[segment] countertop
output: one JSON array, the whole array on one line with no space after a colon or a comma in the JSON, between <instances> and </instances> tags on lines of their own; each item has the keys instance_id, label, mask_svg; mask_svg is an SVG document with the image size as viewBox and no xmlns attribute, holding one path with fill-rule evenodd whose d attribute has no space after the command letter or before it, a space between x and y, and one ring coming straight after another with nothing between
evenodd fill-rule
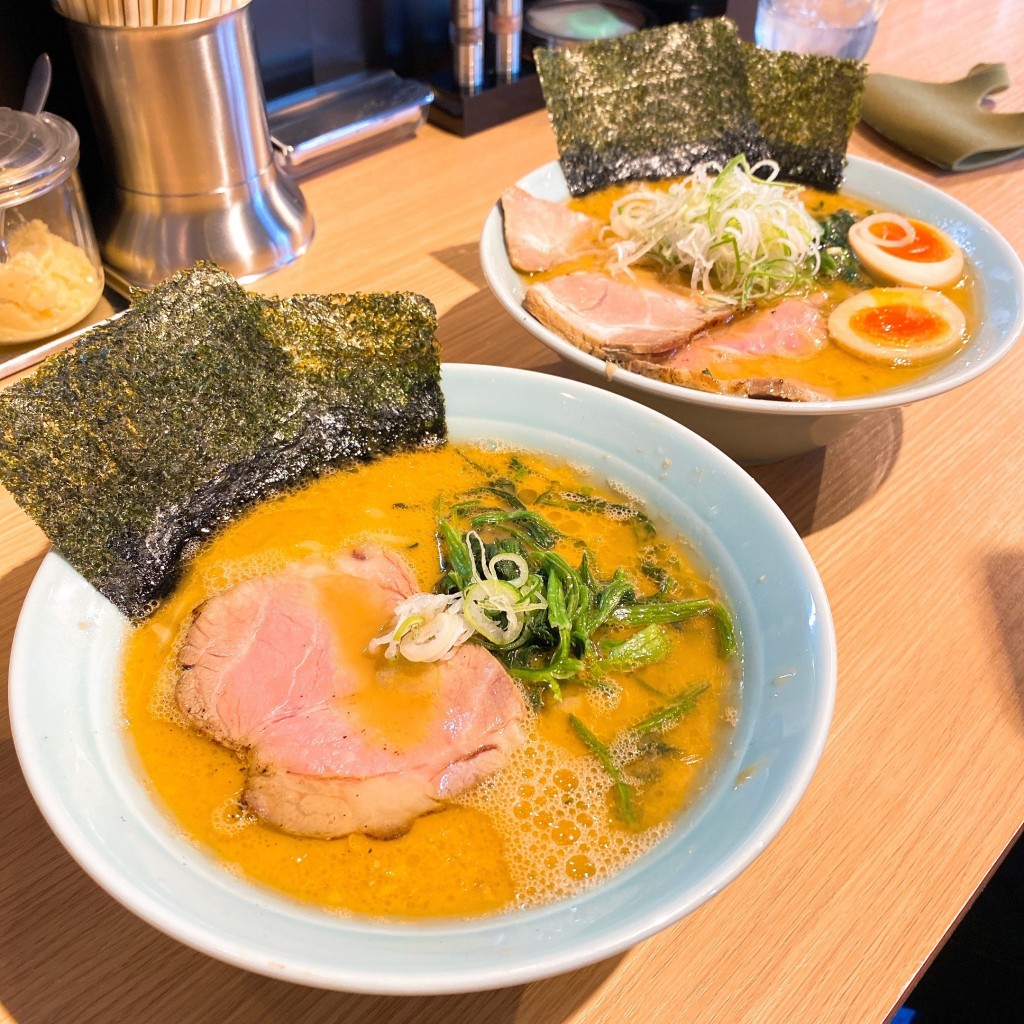
<instances>
[{"instance_id":1,"label":"countertop","mask_svg":"<svg viewBox=\"0 0 1024 1024\"><path fill-rule=\"evenodd\" d=\"M996 370L959 390L871 420L828 448L749 471L781 506L803 538L824 580L838 633L838 696L830 738L809 790L775 841L739 878L692 915L622 955L570 974L525 986L453 997L381 998L307 989L249 974L179 945L130 914L98 888L64 851L37 810L17 765L6 712L0 718L0 798L5 824L0 860L0 1022L7 1024L345 1022L349 1024L459 1024L611 1024L884 1022L890 1017L1024 825L1024 480L1022 472L1024 344ZM553 374L579 375L509 319L484 282L476 252L481 225L502 188L557 154L545 113L537 112L464 140L427 124L415 138L303 182L317 226L312 248L299 261L258 283L267 292L415 289L436 302L445 360L515 365ZM891 0L869 58L871 69L936 81L960 78L977 62L1006 61L1014 84L997 99L997 110L1024 110L1024 6L1015 0ZM899 168L956 196L996 226L1018 252L1024 249L1023 160L969 173L948 174L924 165L859 126L849 152ZM6 664L18 612L48 543L5 493L0 498L0 657Z\"/></svg>"}]
</instances>

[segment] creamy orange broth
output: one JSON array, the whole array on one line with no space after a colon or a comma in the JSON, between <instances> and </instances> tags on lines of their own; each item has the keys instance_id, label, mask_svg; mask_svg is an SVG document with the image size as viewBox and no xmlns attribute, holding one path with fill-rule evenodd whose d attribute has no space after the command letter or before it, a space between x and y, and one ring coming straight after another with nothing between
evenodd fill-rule
<instances>
[{"instance_id":1,"label":"creamy orange broth","mask_svg":"<svg viewBox=\"0 0 1024 1024\"><path fill-rule=\"evenodd\" d=\"M890 367L859 359L834 344L827 344L819 353L799 361L783 357L747 358L715 363L715 375L723 380L779 377L834 398L852 398L913 382L955 356L955 352L939 360L909 367ZM805 187L803 194L805 206L814 217L821 218L844 209L858 216L865 216L880 209L879 205L842 193L828 193ZM612 186L569 201L570 207L607 223L612 205L638 186L634 183ZM969 266L960 282L940 290L960 308L966 317L968 344L971 333L979 326L973 274ZM601 262L596 255L588 255L561 265L548 272L524 275L527 280L538 280L579 270L601 269ZM828 310L860 290L843 283L821 281L815 287L829 294ZM639 280L656 277L654 272L634 269ZM646 183L651 188L667 188L672 181Z\"/></svg>"},{"instance_id":2,"label":"creamy orange broth","mask_svg":"<svg viewBox=\"0 0 1024 1024\"><path fill-rule=\"evenodd\" d=\"M718 658L713 628L702 618L673 629L674 653L667 661L622 678L613 695L569 684L562 703L551 702L528 723L528 740L501 772L450 807L418 819L405 836L383 841L358 834L334 840L291 837L252 819L238 807L245 771L241 757L187 727L173 699L176 651L195 607L211 595L249 576L280 570L296 559L329 553L361 540L387 545L406 554L423 589L432 589L441 571L434 533L436 495L444 502L484 481L476 465L508 473L510 452L448 447L442 450L399 455L322 479L305 489L261 506L216 537L192 562L176 592L128 640L123 673L123 697L128 737L152 792L185 834L241 876L321 906L371 915L415 917L477 915L565 896L620 868L662 836L681 807L698 790L735 715L736 667ZM572 711L607 743L675 695L702 681L710 684L693 713L656 738L674 749L673 755L635 763L627 769L638 786L639 825L629 828L618 817L610 779L567 724ZM651 557L650 539L639 540L634 523L547 507L540 510L566 535L584 537L604 577L622 565L643 595L654 588L640 571L641 559ZM362 711L381 731L415 729L415 688L387 678L361 692ZM715 594L706 572L699 570L680 538L658 532L659 560L677 581L671 599ZM531 454L514 454L528 475L516 483L524 499L553 487L577 491L589 484L572 470ZM351 643L364 644L383 628L380 610L367 609L344 583L335 598ZM575 566L582 554L579 545L563 541L558 549ZM409 667L413 674L434 671L433 667Z\"/></svg>"}]
</instances>

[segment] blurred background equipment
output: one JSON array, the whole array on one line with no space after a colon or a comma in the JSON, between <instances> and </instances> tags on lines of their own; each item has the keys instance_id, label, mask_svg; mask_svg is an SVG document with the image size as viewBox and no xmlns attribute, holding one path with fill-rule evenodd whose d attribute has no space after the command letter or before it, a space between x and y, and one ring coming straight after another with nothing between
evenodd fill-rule
<instances>
[{"instance_id":1,"label":"blurred background equipment","mask_svg":"<svg viewBox=\"0 0 1024 1024\"><path fill-rule=\"evenodd\" d=\"M112 26L66 18L99 146L112 180L112 194L105 194L96 220L100 249L112 283L149 287L200 259L216 261L240 280L250 281L296 259L309 246L314 225L298 187L274 160L247 1L222 15L170 25Z\"/></svg>"}]
</instances>

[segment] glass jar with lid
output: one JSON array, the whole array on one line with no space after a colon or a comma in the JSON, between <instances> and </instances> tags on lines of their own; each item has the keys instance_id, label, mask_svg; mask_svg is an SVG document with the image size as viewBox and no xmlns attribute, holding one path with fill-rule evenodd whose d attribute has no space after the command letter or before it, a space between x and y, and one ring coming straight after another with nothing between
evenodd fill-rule
<instances>
[{"instance_id":1,"label":"glass jar with lid","mask_svg":"<svg viewBox=\"0 0 1024 1024\"><path fill-rule=\"evenodd\" d=\"M82 321L96 306L102 294L104 278L97 243L78 178L79 140L75 128L63 118L46 111L37 115L0 106L0 344L18 344L50 337Z\"/></svg>"}]
</instances>

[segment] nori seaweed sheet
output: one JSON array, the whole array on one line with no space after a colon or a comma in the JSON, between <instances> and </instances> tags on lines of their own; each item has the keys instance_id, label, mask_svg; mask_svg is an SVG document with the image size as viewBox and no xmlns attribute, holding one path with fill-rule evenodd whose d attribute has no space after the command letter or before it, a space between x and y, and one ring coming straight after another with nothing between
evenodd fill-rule
<instances>
[{"instance_id":1,"label":"nori seaweed sheet","mask_svg":"<svg viewBox=\"0 0 1024 1024\"><path fill-rule=\"evenodd\" d=\"M439 443L446 435L434 306L414 293L336 295L267 299L244 290L220 267L201 263L134 297L131 308L119 318L93 330L0 395L0 480L47 534L59 552L130 619L143 619L172 588L193 546L257 502L334 469L398 450Z\"/></svg>"},{"instance_id":2,"label":"nori seaweed sheet","mask_svg":"<svg viewBox=\"0 0 1024 1024\"><path fill-rule=\"evenodd\" d=\"M768 157L779 162L783 178L835 192L842 180L847 143L858 118L865 72L862 62L763 50L739 39L734 22L721 16L643 30L618 38L557 50L538 48L534 55L566 182L575 197L615 183L633 180L658 180L687 174L703 162L723 164L742 152L752 164Z\"/></svg>"},{"instance_id":3,"label":"nori seaweed sheet","mask_svg":"<svg viewBox=\"0 0 1024 1024\"><path fill-rule=\"evenodd\" d=\"M832 192L838 191L846 165L846 148L857 121L864 88L866 65L859 61L763 49L744 41L742 47L749 83L752 109L764 135L773 159L780 164L782 178Z\"/></svg>"},{"instance_id":4,"label":"nori seaweed sheet","mask_svg":"<svg viewBox=\"0 0 1024 1024\"><path fill-rule=\"evenodd\" d=\"M559 151L560 163L571 194L578 196L613 183L631 180L655 180L687 174L702 163L713 160L723 163L741 151L754 163L769 154L751 109L736 25L724 18L709 18L683 24L673 24L566 49L536 49L534 56Z\"/></svg>"}]
</instances>

